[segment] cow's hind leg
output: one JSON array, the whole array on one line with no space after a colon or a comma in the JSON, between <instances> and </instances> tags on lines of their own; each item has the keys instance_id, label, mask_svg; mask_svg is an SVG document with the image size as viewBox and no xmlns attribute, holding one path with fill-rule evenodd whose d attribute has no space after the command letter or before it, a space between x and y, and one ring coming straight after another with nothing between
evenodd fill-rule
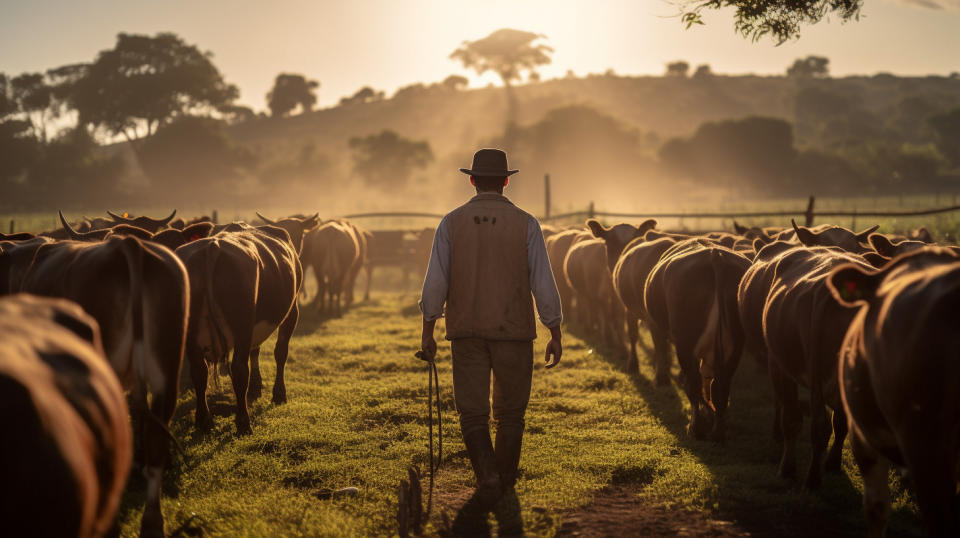
<instances>
[{"instance_id":1,"label":"cow's hind leg","mask_svg":"<svg viewBox=\"0 0 960 538\"><path fill-rule=\"evenodd\" d=\"M714 382L711 394L713 404L716 411L716 416L713 429L710 434L711 440L721 443L725 442L726 415L729 404L730 388L742 354L743 347L741 342L737 342L731 355L723 360L718 376Z\"/></svg>"},{"instance_id":2,"label":"cow's hind leg","mask_svg":"<svg viewBox=\"0 0 960 538\"><path fill-rule=\"evenodd\" d=\"M236 399L236 410L235 419L238 435L252 434L247 404L247 392L250 378L249 359L251 348L250 342L252 327L243 331L234 349L231 366L231 377Z\"/></svg>"},{"instance_id":3,"label":"cow's hind leg","mask_svg":"<svg viewBox=\"0 0 960 538\"><path fill-rule=\"evenodd\" d=\"M837 406L833 412L832 419L834 438L831 448L827 456L825 464L825 471L832 473L837 473L841 472L842 464L842 456L843 444L848 432L847 417L841 406Z\"/></svg>"},{"instance_id":4,"label":"cow's hind leg","mask_svg":"<svg viewBox=\"0 0 960 538\"><path fill-rule=\"evenodd\" d=\"M688 428L688 433L698 439L705 439L708 429L704 415L704 403L702 397L702 381L698 370L696 357L693 350L686 345L682 344L677 346L677 354L684 380L684 390L689 400L691 411L691 416Z\"/></svg>"},{"instance_id":5,"label":"cow's hind leg","mask_svg":"<svg viewBox=\"0 0 960 538\"><path fill-rule=\"evenodd\" d=\"M627 327L629 343L629 357L626 369L628 374L635 375L639 375L639 360L637 352L637 347L639 339L639 318L627 312Z\"/></svg>"},{"instance_id":6,"label":"cow's hind leg","mask_svg":"<svg viewBox=\"0 0 960 538\"><path fill-rule=\"evenodd\" d=\"M249 356L250 368L250 382L247 393L249 403L251 403L257 400L262 394L263 384L259 364L260 345L252 348Z\"/></svg>"},{"instance_id":7,"label":"cow's hind leg","mask_svg":"<svg viewBox=\"0 0 960 538\"><path fill-rule=\"evenodd\" d=\"M782 432L783 440L782 454L778 473L782 477L791 479L796 478L796 443L802 423L802 415L798 398L798 388L795 382L782 373L779 365L774 359L769 362L769 373L774 391L776 400L779 404L780 427Z\"/></svg>"},{"instance_id":8,"label":"cow's hind leg","mask_svg":"<svg viewBox=\"0 0 960 538\"><path fill-rule=\"evenodd\" d=\"M872 450L866 442L862 441L859 434L855 433L851 438L852 451L856 462L864 481L863 508L867 523L868 531L867 535L872 538L881 538L884 534L888 517L890 513L890 494L888 482L889 463L885 458Z\"/></svg>"},{"instance_id":9,"label":"cow's hind leg","mask_svg":"<svg viewBox=\"0 0 960 538\"><path fill-rule=\"evenodd\" d=\"M650 332L654 347L654 357L655 383L659 386L667 386L671 383L670 374L671 358L669 337L665 331L657 327L652 323L646 323Z\"/></svg>"},{"instance_id":10,"label":"cow's hind leg","mask_svg":"<svg viewBox=\"0 0 960 538\"><path fill-rule=\"evenodd\" d=\"M274 353L276 364L276 376L273 391L273 396L272 401L276 404L281 404L287 401L284 379L284 371L285 365L288 355L289 342L297 325L299 317L299 309L295 303L285 320L280 325Z\"/></svg>"},{"instance_id":11,"label":"cow's hind leg","mask_svg":"<svg viewBox=\"0 0 960 538\"><path fill-rule=\"evenodd\" d=\"M194 345L188 343L186 350L186 358L189 362L191 370L191 377L194 387L196 403L195 422L196 428L201 431L208 431L212 429L214 424L205 396L207 386L209 371L208 366L199 349Z\"/></svg>"},{"instance_id":12,"label":"cow's hind leg","mask_svg":"<svg viewBox=\"0 0 960 538\"><path fill-rule=\"evenodd\" d=\"M143 417L146 421L144 428L143 446L145 459L144 474L146 481L146 501L141 524L141 537L164 537L164 525L160 502L162 489L163 470L168 461L170 436L169 426L175 411L179 381L178 376L174 375L166 379L160 392L152 394L150 409L145 412Z\"/></svg>"}]
</instances>

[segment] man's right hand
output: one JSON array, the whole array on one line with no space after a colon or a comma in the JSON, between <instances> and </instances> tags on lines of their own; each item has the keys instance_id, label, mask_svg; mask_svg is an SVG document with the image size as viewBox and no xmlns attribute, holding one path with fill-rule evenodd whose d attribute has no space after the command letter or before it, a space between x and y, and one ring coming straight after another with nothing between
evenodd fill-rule
<instances>
[{"instance_id":1,"label":"man's right hand","mask_svg":"<svg viewBox=\"0 0 960 538\"><path fill-rule=\"evenodd\" d=\"M556 366L560 362L562 354L562 336L559 325L558 327L551 328L551 339L546 347L545 358L546 368L550 369Z\"/></svg>"},{"instance_id":2,"label":"man's right hand","mask_svg":"<svg viewBox=\"0 0 960 538\"><path fill-rule=\"evenodd\" d=\"M437 348L437 344L434 335L435 320L431 321L424 321L423 326L421 342L421 350L425 353L427 360L432 359L436 356Z\"/></svg>"}]
</instances>

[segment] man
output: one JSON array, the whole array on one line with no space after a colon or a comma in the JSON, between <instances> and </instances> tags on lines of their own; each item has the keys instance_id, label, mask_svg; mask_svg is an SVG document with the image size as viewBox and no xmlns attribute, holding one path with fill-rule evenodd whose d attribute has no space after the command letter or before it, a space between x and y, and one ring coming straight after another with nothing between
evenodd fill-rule
<instances>
[{"instance_id":1,"label":"man","mask_svg":"<svg viewBox=\"0 0 960 538\"><path fill-rule=\"evenodd\" d=\"M470 201L446 215L437 228L420 301L423 317L422 350L432 358L437 348L433 333L436 322L444 313L446 303L446 338L452 342L454 394L464 440L477 480L477 495L484 503L491 503L515 483L524 425L524 416L530 395L533 364L533 341L537 336L531 291L542 323L551 330L551 340L546 348L545 361L548 369L558 365L562 353L560 325L562 320L560 299L550 266L540 226L535 218L514 205L502 193L511 175L519 170L508 170L506 153L495 149L480 149L474 156L472 169L459 169L469 176L478 193ZM497 427L495 451L489 430L491 371L493 379L493 412Z\"/></svg>"}]
</instances>

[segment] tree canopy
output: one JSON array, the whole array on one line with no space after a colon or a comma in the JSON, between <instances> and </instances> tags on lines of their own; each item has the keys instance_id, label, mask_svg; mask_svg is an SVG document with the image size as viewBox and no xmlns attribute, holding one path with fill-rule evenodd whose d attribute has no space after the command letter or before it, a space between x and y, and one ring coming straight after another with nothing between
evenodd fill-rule
<instances>
[{"instance_id":1,"label":"tree canopy","mask_svg":"<svg viewBox=\"0 0 960 538\"><path fill-rule=\"evenodd\" d=\"M802 26L818 23L827 14L835 15L842 21L858 20L863 0L679 0L681 19L688 28L695 24L703 24L702 15L705 10L735 9L734 25L737 32L755 41L768 36L779 44L799 37Z\"/></svg>"},{"instance_id":2,"label":"tree canopy","mask_svg":"<svg viewBox=\"0 0 960 538\"><path fill-rule=\"evenodd\" d=\"M825 57L811 55L801 59L797 59L786 71L787 77L800 78L828 77L829 73L829 59Z\"/></svg>"},{"instance_id":3,"label":"tree canopy","mask_svg":"<svg viewBox=\"0 0 960 538\"><path fill-rule=\"evenodd\" d=\"M416 168L423 168L433 161L433 153L427 141L416 141L404 138L390 129L363 137L354 137L349 140L349 147L353 152L354 172L364 178L369 185L384 186L392 185L403 186Z\"/></svg>"},{"instance_id":4,"label":"tree canopy","mask_svg":"<svg viewBox=\"0 0 960 538\"><path fill-rule=\"evenodd\" d=\"M301 74L288 74L282 73L277 75L273 87L266 96L271 115L275 117L282 117L287 115L299 106L302 112L309 112L317 102L316 90L321 84L315 80L309 80Z\"/></svg>"},{"instance_id":5,"label":"tree canopy","mask_svg":"<svg viewBox=\"0 0 960 538\"><path fill-rule=\"evenodd\" d=\"M665 76L672 77L683 78L687 77L690 67L689 63L682 60L671 62L666 65L666 69Z\"/></svg>"},{"instance_id":6,"label":"tree canopy","mask_svg":"<svg viewBox=\"0 0 960 538\"><path fill-rule=\"evenodd\" d=\"M550 64L551 60L550 55L554 49L544 44L534 42L546 36L536 33L511 29L500 29L481 39L473 41L464 41L462 45L451 53L450 58L459 61L467 68L472 69L480 75L490 70L498 74L507 87L519 80L525 71L528 75L534 75L538 66Z\"/></svg>"},{"instance_id":7,"label":"tree canopy","mask_svg":"<svg viewBox=\"0 0 960 538\"><path fill-rule=\"evenodd\" d=\"M200 51L196 46L188 44L175 34L163 33L152 36L119 33L115 48L100 52L94 62L82 67L82 75L69 86L69 99L78 112L80 124L103 128L113 136L121 135L132 141L152 134L161 126L179 115L215 110L231 102L238 97L238 89L234 85L226 83L211 59L212 54Z\"/></svg>"}]
</instances>

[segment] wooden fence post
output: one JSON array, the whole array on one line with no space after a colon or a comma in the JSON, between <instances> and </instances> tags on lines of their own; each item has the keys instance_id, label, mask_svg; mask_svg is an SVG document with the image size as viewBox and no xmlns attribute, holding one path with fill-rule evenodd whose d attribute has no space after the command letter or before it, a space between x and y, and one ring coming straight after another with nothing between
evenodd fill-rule
<instances>
[{"instance_id":1,"label":"wooden fence post","mask_svg":"<svg viewBox=\"0 0 960 538\"><path fill-rule=\"evenodd\" d=\"M15 229L15 223L14 219L11 219L9 223L9 233L12 234L14 233Z\"/></svg>"},{"instance_id":2,"label":"wooden fence post","mask_svg":"<svg viewBox=\"0 0 960 538\"><path fill-rule=\"evenodd\" d=\"M590 200L588 208L588 218L594 218L595 214L595 209L594 202Z\"/></svg>"},{"instance_id":3,"label":"wooden fence post","mask_svg":"<svg viewBox=\"0 0 960 538\"><path fill-rule=\"evenodd\" d=\"M218 219L218 212L215 208L212 212L212 220L214 224L219 224Z\"/></svg>"},{"instance_id":4,"label":"wooden fence post","mask_svg":"<svg viewBox=\"0 0 960 538\"><path fill-rule=\"evenodd\" d=\"M811 195L808 201L808 205L805 214L805 226L809 227L813 226L814 219L814 215L815 197Z\"/></svg>"},{"instance_id":5,"label":"wooden fence post","mask_svg":"<svg viewBox=\"0 0 960 538\"><path fill-rule=\"evenodd\" d=\"M857 214L857 210L855 206L852 212L852 213L852 215L851 230L855 231L856 229Z\"/></svg>"},{"instance_id":6,"label":"wooden fence post","mask_svg":"<svg viewBox=\"0 0 960 538\"><path fill-rule=\"evenodd\" d=\"M545 218L549 219L551 211L551 192L550 175L545 173L544 182L545 206Z\"/></svg>"}]
</instances>

